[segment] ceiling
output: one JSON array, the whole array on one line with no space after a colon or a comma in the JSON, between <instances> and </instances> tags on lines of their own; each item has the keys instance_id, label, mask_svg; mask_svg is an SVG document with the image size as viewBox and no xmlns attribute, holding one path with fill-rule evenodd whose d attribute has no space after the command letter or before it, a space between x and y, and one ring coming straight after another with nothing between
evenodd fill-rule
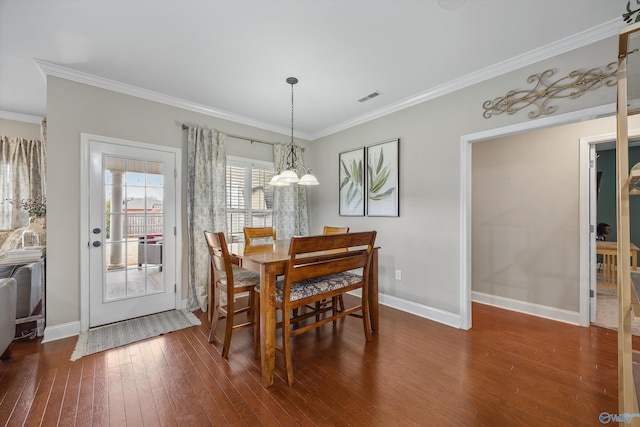
<instances>
[{"instance_id":1,"label":"ceiling","mask_svg":"<svg viewBox=\"0 0 640 427\"><path fill-rule=\"evenodd\" d=\"M510 61L564 39L615 21L621 24L627 0L196 0L0 0L0 113L46 117L46 83L44 69L119 90L142 94L148 98L191 107L197 111L288 134L291 128L291 88L285 81L290 75L300 79L294 90L294 125L297 136L313 139L413 104L455 81L461 81L479 71ZM377 90L382 94L365 102L357 101Z\"/></svg>"}]
</instances>

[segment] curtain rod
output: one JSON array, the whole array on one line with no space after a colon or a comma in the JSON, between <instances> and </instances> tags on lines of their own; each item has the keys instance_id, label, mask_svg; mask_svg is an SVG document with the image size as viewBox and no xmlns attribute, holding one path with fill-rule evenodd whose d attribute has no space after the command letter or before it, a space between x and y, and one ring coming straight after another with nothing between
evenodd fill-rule
<instances>
[{"instance_id":1,"label":"curtain rod","mask_svg":"<svg viewBox=\"0 0 640 427\"><path fill-rule=\"evenodd\" d=\"M229 137L248 141L251 143L255 142L264 144L273 145L277 145L278 143L264 141L252 138L250 138L242 136L230 134L225 134ZM182 124L182 129L185 130L189 128L189 126L185 124ZM302 149L303 152L304 148L300 148Z\"/></svg>"}]
</instances>

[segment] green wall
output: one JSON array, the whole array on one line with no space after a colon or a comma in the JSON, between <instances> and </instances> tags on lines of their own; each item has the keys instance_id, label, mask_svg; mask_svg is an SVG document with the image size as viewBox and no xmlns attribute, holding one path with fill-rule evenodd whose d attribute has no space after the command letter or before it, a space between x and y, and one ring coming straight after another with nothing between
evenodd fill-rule
<instances>
[{"instance_id":1,"label":"green wall","mask_svg":"<svg viewBox=\"0 0 640 427\"><path fill-rule=\"evenodd\" d=\"M608 241L616 241L617 237L616 204L615 149L597 151L598 156L596 163L598 172L602 172L600 187L597 204L597 219L596 224L602 222L608 223L612 228L612 232L607 238ZM630 232L631 242L640 246L640 196L630 196ZM630 167L640 162L640 147L629 147L629 163Z\"/></svg>"}]
</instances>

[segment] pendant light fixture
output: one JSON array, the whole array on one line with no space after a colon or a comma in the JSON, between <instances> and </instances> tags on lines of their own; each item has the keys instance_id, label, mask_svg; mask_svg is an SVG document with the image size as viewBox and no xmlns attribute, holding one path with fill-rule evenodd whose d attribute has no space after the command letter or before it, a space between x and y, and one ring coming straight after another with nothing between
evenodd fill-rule
<instances>
[{"instance_id":1,"label":"pendant light fixture","mask_svg":"<svg viewBox=\"0 0 640 427\"><path fill-rule=\"evenodd\" d=\"M286 159L286 167L284 171L279 171L271 180L268 184L275 186L286 186L295 183L299 185L319 185L319 183L315 177L311 173L311 169L305 167L301 164L297 164L296 145L294 144L293 129L293 114L294 110L293 105L293 86L298 83L298 79L294 77L289 77L285 81L291 85L291 139L289 145L289 152ZM296 172L297 167L302 169L306 172L300 179Z\"/></svg>"}]
</instances>

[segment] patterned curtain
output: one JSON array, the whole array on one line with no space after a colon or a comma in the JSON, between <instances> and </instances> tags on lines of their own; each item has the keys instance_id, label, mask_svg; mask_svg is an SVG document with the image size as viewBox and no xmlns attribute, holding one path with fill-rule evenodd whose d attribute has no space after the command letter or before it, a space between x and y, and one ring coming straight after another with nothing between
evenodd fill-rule
<instances>
[{"instance_id":1,"label":"patterned curtain","mask_svg":"<svg viewBox=\"0 0 640 427\"><path fill-rule=\"evenodd\" d=\"M274 187L273 223L276 229L278 240L287 240L294 236L305 236L309 234L306 190L305 186L294 184L287 186L278 186ZM286 165L286 158L290 151L290 146L283 144L277 144L273 145L274 165L277 171L285 170ZM302 150L296 146L296 156L298 165L303 165L302 154ZM299 167L296 172L300 178L306 172Z\"/></svg>"},{"instance_id":2,"label":"patterned curtain","mask_svg":"<svg viewBox=\"0 0 640 427\"><path fill-rule=\"evenodd\" d=\"M188 246L189 289L188 296L188 309L192 311L199 308L207 312L208 294L209 255L203 232L208 231L216 232L221 231L226 231L226 135L214 130L195 127L188 127L188 171L187 194Z\"/></svg>"},{"instance_id":3,"label":"patterned curtain","mask_svg":"<svg viewBox=\"0 0 640 427\"><path fill-rule=\"evenodd\" d=\"M46 144L43 140L29 140L22 138L9 138L3 135L0 138L0 193L3 197L0 201L0 230L8 230L22 227L28 225L28 213L19 207L20 201L28 198L42 200L46 197L45 182Z\"/></svg>"}]
</instances>

